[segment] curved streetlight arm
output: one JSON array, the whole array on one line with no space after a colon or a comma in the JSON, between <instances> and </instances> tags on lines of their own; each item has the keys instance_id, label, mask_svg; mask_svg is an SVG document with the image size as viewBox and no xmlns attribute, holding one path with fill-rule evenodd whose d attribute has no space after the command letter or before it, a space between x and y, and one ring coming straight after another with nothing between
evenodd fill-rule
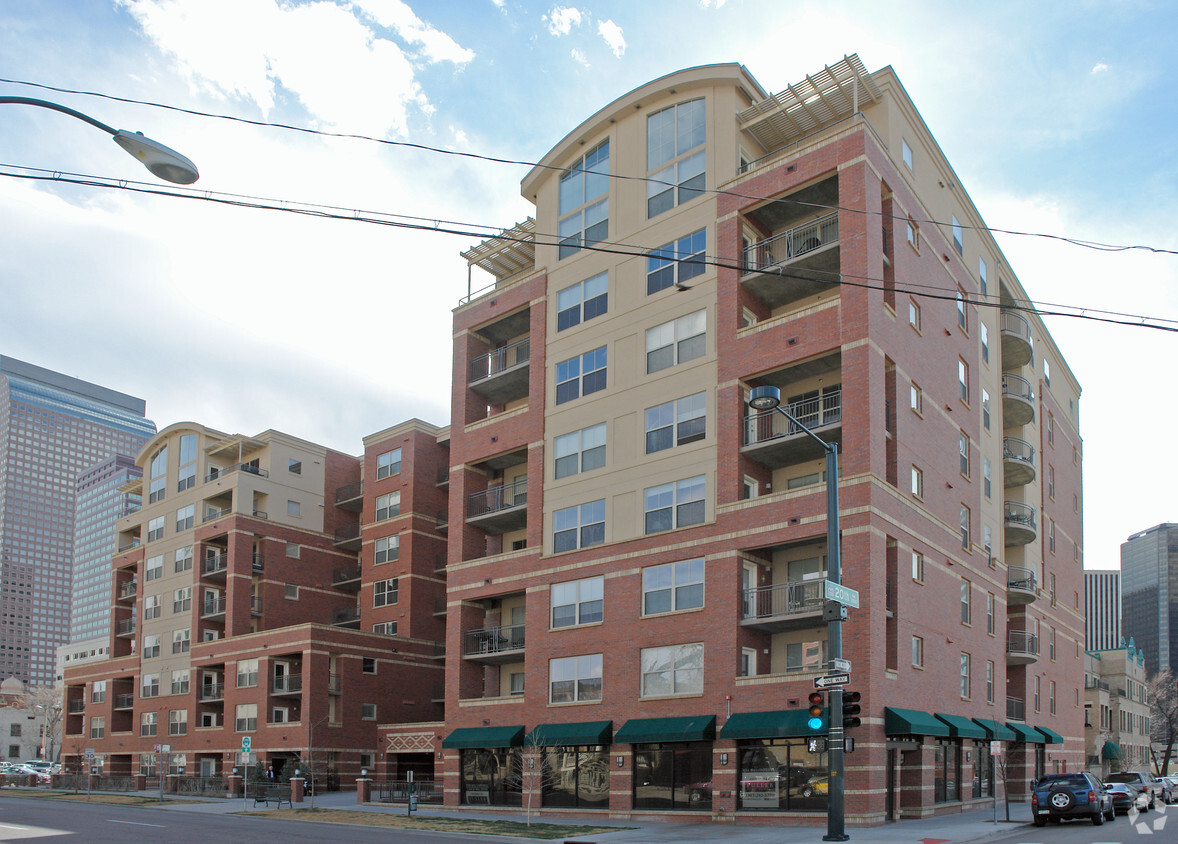
<instances>
[{"instance_id":1,"label":"curved streetlight arm","mask_svg":"<svg viewBox=\"0 0 1178 844\"><path fill-rule=\"evenodd\" d=\"M83 113L56 103L33 98L0 96L0 104L22 104L45 108L72 116L111 135L114 141L127 152L138 160L154 175L164 180L178 184L191 184L199 178L199 172L195 164L188 158L166 146L145 136L141 133L115 129Z\"/></svg>"}]
</instances>

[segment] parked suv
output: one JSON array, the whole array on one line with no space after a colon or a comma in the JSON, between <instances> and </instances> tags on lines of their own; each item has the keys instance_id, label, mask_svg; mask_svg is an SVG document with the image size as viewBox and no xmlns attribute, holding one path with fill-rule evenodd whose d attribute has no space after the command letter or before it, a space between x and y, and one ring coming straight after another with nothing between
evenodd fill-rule
<instances>
[{"instance_id":1,"label":"parked suv","mask_svg":"<svg viewBox=\"0 0 1178 844\"><path fill-rule=\"evenodd\" d=\"M1147 809L1154 809L1156 801L1166 802L1163 784L1149 772L1123 771L1109 774L1105 779L1109 782L1116 782L1123 783L1147 795L1148 801Z\"/></svg>"},{"instance_id":2,"label":"parked suv","mask_svg":"<svg viewBox=\"0 0 1178 844\"><path fill-rule=\"evenodd\" d=\"M1034 824L1038 827L1044 826L1049 818L1056 824L1065 818L1088 817L1094 825L1101 825L1106 820L1115 820L1115 815L1111 797L1097 778L1085 772L1046 775L1033 784L1031 803Z\"/></svg>"}]
</instances>

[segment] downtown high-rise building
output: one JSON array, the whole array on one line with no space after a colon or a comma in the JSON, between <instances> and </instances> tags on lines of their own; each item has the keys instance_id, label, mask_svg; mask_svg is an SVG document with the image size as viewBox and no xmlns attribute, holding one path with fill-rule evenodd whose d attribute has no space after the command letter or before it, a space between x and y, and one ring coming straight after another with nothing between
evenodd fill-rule
<instances>
[{"instance_id":1,"label":"downtown high-rise building","mask_svg":"<svg viewBox=\"0 0 1178 844\"><path fill-rule=\"evenodd\" d=\"M1117 570L1084 570L1085 626L1085 649L1091 651L1109 650L1121 647L1121 572Z\"/></svg>"},{"instance_id":2,"label":"downtown high-rise building","mask_svg":"<svg viewBox=\"0 0 1178 844\"><path fill-rule=\"evenodd\" d=\"M1165 523L1131 535L1121 548L1122 635L1127 639L1131 638L1146 655L1146 668L1149 674L1173 670L1178 662L1178 523Z\"/></svg>"},{"instance_id":3,"label":"downtown high-rise building","mask_svg":"<svg viewBox=\"0 0 1178 844\"><path fill-rule=\"evenodd\" d=\"M51 684L55 677L56 648L69 638L74 546L75 498L79 474L114 454L135 455L155 431L154 423L145 418L145 400L11 358L0 356L0 678L15 676L27 684Z\"/></svg>"}]
</instances>

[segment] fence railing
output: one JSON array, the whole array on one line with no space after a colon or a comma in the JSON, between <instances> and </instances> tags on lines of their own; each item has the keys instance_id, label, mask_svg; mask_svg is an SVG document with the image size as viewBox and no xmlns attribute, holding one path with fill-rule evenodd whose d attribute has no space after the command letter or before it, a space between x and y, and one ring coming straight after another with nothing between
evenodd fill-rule
<instances>
[{"instance_id":1,"label":"fence railing","mask_svg":"<svg viewBox=\"0 0 1178 844\"><path fill-rule=\"evenodd\" d=\"M791 420L775 408L750 414L745 418L744 445L750 445L781 437L805 433L803 426L814 429L841 421L841 388L825 392L821 396L786 404L783 409L798 421Z\"/></svg>"},{"instance_id":2,"label":"fence railing","mask_svg":"<svg viewBox=\"0 0 1178 844\"><path fill-rule=\"evenodd\" d=\"M744 272L761 271L781 264L831 243L837 242L839 237L838 212L833 212L817 219L782 232L744 248L743 261Z\"/></svg>"},{"instance_id":3,"label":"fence railing","mask_svg":"<svg viewBox=\"0 0 1178 844\"><path fill-rule=\"evenodd\" d=\"M497 374L505 370L528 361L530 356L530 338L525 338L504 346L499 347L484 355L474 358L470 362L470 372L469 383L474 383Z\"/></svg>"},{"instance_id":4,"label":"fence railing","mask_svg":"<svg viewBox=\"0 0 1178 844\"><path fill-rule=\"evenodd\" d=\"M817 579L805 581L795 581L743 590L742 617L746 619L784 616L821 609L824 602L824 580Z\"/></svg>"},{"instance_id":5,"label":"fence railing","mask_svg":"<svg viewBox=\"0 0 1178 844\"><path fill-rule=\"evenodd\" d=\"M468 517L472 517L489 514L527 503L527 482L526 478L471 494L469 498Z\"/></svg>"},{"instance_id":6,"label":"fence railing","mask_svg":"<svg viewBox=\"0 0 1178 844\"><path fill-rule=\"evenodd\" d=\"M1024 591L1034 593L1036 589L1036 575L1031 569L1018 566L1009 566L1007 578L1008 584L1008 589Z\"/></svg>"},{"instance_id":7,"label":"fence railing","mask_svg":"<svg viewBox=\"0 0 1178 844\"><path fill-rule=\"evenodd\" d=\"M525 624L510 625L475 629L466 631L464 635L464 654L469 655L492 654L512 650L517 650L525 647Z\"/></svg>"},{"instance_id":8,"label":"fence railing","mask_svg":"<svg viewBox=\"0 0 1178 844\"><path fill-rule=\"evenodd\" d=\"M1011 654L1039 655L1039 646L1038 637L1034 634L1027 631L1017 630L1009 630L1008 635L1007 652Z\"/></svg>"},{"instance_id":9,"label":"fence railing","mask_svg":"<svg viewBox=\"0 0 1178 844\"><path fill-rule=\"evenodd\" d=\"M1021 721L1025 720L1025 700L1021 698L1011 697L1007 697L1007 718L1011 720L1016 720Z\"/></svg>"},{"instance_id":10,"label":"fence railing","mask_svg":"<svg viewBox=\"0 0 1178 844\"><path fill-rule=\"evenodd\" d=\"M415 781L411 783L405 780L388 780L386 781L373 781L371 785L371 795L374 801L391 803L408 802L412 787L416 794L419 804L424 803L439 805L442 803L443 791L441 784L428 780Z\"/></svg>"}]
</instances>

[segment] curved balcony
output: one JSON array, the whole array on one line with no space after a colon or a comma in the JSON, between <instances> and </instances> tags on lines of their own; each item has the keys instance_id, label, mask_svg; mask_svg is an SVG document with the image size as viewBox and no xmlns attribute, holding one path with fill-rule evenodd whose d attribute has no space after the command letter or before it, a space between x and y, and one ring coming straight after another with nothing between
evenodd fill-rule
<instances>
[{"instance_id":1,"label":"curved balcony","mask_svg":"<svg viewBox=\"0 0 1178 844\"><path fill-rule=\"evenodd\" d=\"M1009 630L1007 646L1007 665L1024 665L1037 662L1039 654L1039 648L1038 637L1031 633L1021 630Z\"/></svg>"},{"instance_id":2,"label":"curved balcony","mask_svg":"<svg viewBox=\"0 0 1178 844\"><path fill-rule=\"evenodd\" d=\"M1034 601L1037 596L1037 585L1035 573L1031 569L1017 566L1009 566L1007 570L1007 599L1008 605L1023 605Z\"/></svg>"},{"instance_id":3,"label":"curved balcony","mask_svg":"<svg viewBox=\"0 0 1178 844\"><path fill-rule=\"evenodd\" d=\"M1037 536L1035 509L1027 504L1015 501L1005 501L1004 506L1004 523L1005 545L1010 546L1025 545L1035 540Z\"/></svg>"},{"instance_id":4,"label":"curved balcony","mask_svg":"<svg viewBox=\"0 0 1178 844\"><path fill-rule=\"evenodd\" d=\"M1034 447L1025 441L1015 437L1003 437L1003 447L1004 487L1009 488L1026 485L1034 480L1036 476L1036 471L1034 461Z\"/></svg>"},{"instance_id":5,"label":"curved balcony","mask_svg":"<svg viewBox=\"0 0 1178 844\"><path fill-rule=\"evenodd\" d=\"M1000 316L1002 369L1016 369L1030 362L1033 350L1028 321L1021 315L1013 311L1003 310Z\"/></svg>"},{"instance_id":6,"label":"curved balcony","mask_svg":"<svg viewBox=\"0 0 1178 844\"><path fill-rule=\"evenodd\" d=\"M1012 427L1026 425L1034 420L1034 393L1030 383L1026 378L1010 373L1003 373L1002 380L1003 412L1003 421L1004 427Z\"/></svg>"}]
</instances>

